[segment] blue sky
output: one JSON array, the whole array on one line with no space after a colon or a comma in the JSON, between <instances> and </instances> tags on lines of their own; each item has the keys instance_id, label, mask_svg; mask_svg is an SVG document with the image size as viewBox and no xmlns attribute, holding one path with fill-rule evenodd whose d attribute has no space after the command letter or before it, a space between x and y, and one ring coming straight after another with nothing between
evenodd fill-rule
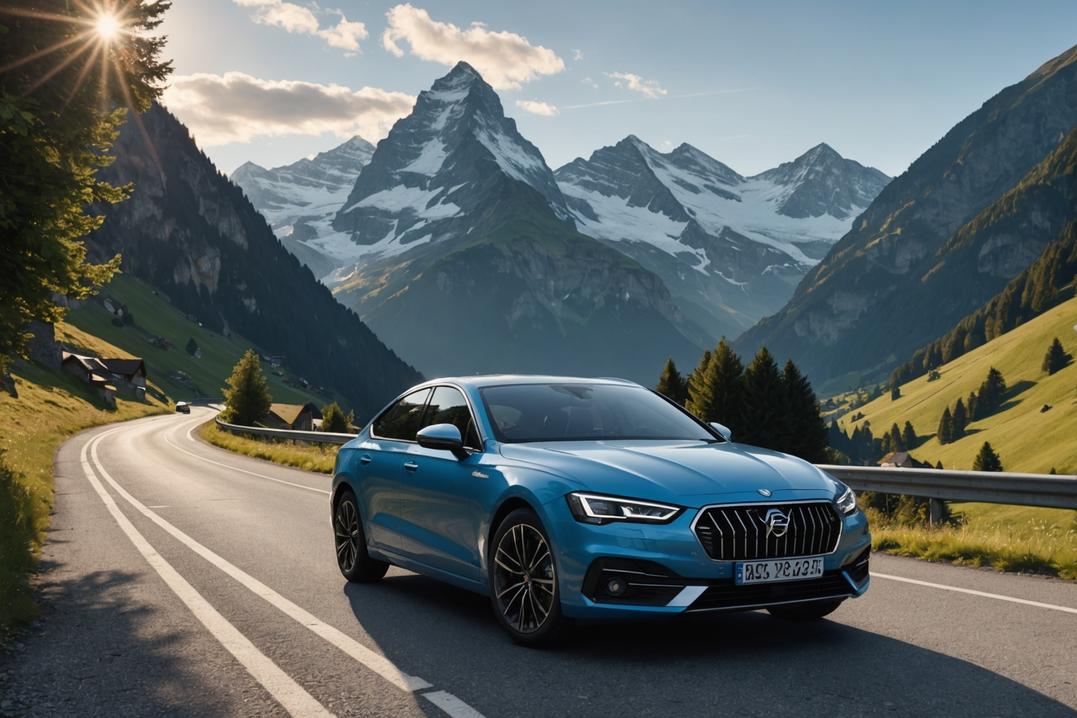
<instances>
[{"instance_id":1,"label":"blue sky","mask_svg":"<svg viewBox=\"0 0 1077 718\"><path fill-rule=\"evenodd\" d=\"M361 0L183 0L174 4L164 27L176 73L165 103L191 126L196 138L222 170L229 172L247 159L272 167L332 147L356 131L375 141L455 59L468 59L497 87L507 111L554 168L632 133L664 151L687 141L747 175L762 171L825 141L846 156L896 175L951 127L1003 87L1013 83L1077 41L1077 2L728 3L724 2L478 2L415 0L409 5Z\"/></svg>"}]
</instances>

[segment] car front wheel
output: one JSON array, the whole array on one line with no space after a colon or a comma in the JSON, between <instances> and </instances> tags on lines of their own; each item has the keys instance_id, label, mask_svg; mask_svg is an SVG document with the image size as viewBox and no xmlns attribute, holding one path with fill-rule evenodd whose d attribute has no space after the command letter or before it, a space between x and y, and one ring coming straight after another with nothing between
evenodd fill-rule
<instances>
[{"instance_id":1,"label":"car front wheel","mask_svg":"<svg viewBox=\"0 0 1077 718\"><path fill-rule=\"evenodd\" d=\"M561 628L562 618L555 560L551 543L537 515L529 509L518 509L508 515L495 531L490 557L490 585L493 608L500 623L515 641L523 645L536 646L552 643Z\"/></svg>"},{"instance_id":2,"label":"car front wheel","mask_svg":"<svg viewBox=\"0 0 1077 718\"><path fill-rule=\"evenodd\" d=\"M350 490L344 490L337 502L333 517L334 539L338 566L343 576L352 582L370 582L382 578L388 570L389 564L372 558L368 554L364 535L355 496Z\"/></svg>"}]
</instances>

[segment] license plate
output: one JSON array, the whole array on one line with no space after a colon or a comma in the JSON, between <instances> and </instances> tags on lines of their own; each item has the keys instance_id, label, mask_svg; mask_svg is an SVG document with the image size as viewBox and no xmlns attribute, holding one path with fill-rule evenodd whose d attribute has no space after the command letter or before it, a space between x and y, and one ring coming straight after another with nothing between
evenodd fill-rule
<instances>
[{"instance_id":1,"label":"license plate","mask_svg":"<svg viewBox=\"0 0 1077 718\"><path fill-rule=\"evenodd\" d=\"M801 580L821 577L824 573L822 557L803 558L739 562L735 564L735 585L741 585Z\"/></svg>"}]
</instances>

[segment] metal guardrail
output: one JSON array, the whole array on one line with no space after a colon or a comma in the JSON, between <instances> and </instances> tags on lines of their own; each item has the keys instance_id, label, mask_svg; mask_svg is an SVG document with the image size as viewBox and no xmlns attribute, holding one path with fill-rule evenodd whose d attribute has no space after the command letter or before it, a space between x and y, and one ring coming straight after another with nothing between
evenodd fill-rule
<instances>
[{"instance_id":1,"label":"metal guardrail","mask_svg":"<svg viewBox=\"0 0 1077 718\"><path fill-rule=\"evenodd\" d=\"M307 431L276 429L264 427L255 427L230 424L215 418L216 425L220 429L235 434L255 437L307 442L307 443L341 445L355 438L354 434L313 431Z\"/></svg>"},{"instance_id":2,"label":"metal guardrail","mask_svg":"<svg viewBox=\"0 0 1077 718\"><path fill-rule=\"evenodd\" d=\"M988 472L829 465L818 466L856 490L892 494L903 494L941 500L968 501L1070 509L1077 509L1077 476L1068 476L999 472Z\"/></svg>"},{"instance_id":3,"label":"metal guardrail","mask_svg":"<svg viewBox=\"0 0 1077 718\"><path fill-rule=\"evenodd\" d=\"M910 495L939 500L968 501L1070 509L1077 509L1077 476L1063 476L1000 472L987 472L832 465L817 465L822 469L859 491ZM221 429L235 434L321 444L341 445L354 438L353 434L288 430L234 425L216 419L216 424Z\"/></svg>"}]
</instances>

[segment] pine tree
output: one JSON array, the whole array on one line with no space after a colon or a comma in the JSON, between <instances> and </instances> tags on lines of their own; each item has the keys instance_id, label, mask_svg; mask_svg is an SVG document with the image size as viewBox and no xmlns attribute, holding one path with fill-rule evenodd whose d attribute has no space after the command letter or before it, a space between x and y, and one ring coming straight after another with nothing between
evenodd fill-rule
<instances>
[{"instance_id":1,"label":"pine tree","mask_svg":"<svg viewBox=\"0 0 1077 718\"><path fill-rule=\"evenodd\" d=\"M735 353L727 340L723 336L712 354L711 370L704 375L707 390L711 397L712 420L723 423L733 431L735 436L739 436L743 422L741 413L743 400L744 367L739 356Z\"/></svg>"},{"instance_id":2,"label":"pine tree","mask_svg":"<svg viewBox=\"0 0 1077 718\"><path fill-rule=\"evenodd\" d=\"M166 38L155 31L171 3L140 0L122 3L120 13L125 32L110 43L95 38L92 32L95 10L91 4L66 0L37 0L32 3L4 3L0 11L0 85L0 226L3 238L0 278L0 370L10 356L23 351L28 338L27 327L33 319L52 323L61 320L66 309L55 301L57 294L82 299L97 291L119 268L119 256L97 265L87 261L84 237L102 224L104 207L122 200L130 190L101 181L97 171L111 163L110 148L130 106L136 112L145 111L159 94L172 67L159 58Z\"/></svg>"},{"instance_id":3,"label":"pine tree","mask_svg":"<svg viewBox=\"0 0 1077 718\"><path fill-rule=\"evenodd\" d=\"M687 387L686 382L679 372L672 358L668 358L666 363L662 371L656 390L658 393L662 394L673 401L683 406L687 399Z\"/></svg>"},{"instance_id":4,"label":"pine tree","mask_svg":"<svg viewBox=\"0 0 1077 718\"><path fill-rule=\"evenodd\" d=\"M966 403L966 427L977 417L977 408L978 398L976 392L973 391L969 393Z\"/></svg>"},{"instance_id":5,"label":"pine tree","mask_svg":"<svg viewBox=\"0 0 1077 718\"><path fill-rule=\"evenodd\" d=\"M973 470L978 471L982 471L999 472L1003 471L1003 466L999 456L993 449L989 442L985 441L974 461Z\"/></svg>"},{"instance_id":6,"label":"pine tree","mask_svg":"<svg viewBox=\"0 0 1077 718\"><path fill-rule=\"evenodd\" d=\"M890 392L890 397L892 401L900 398L901 396L900 386L895 382L891 385Z\"/></svg>"},{"instance_id":7,"label":"pine tree","mask_svg":"<svg viewBox=\"0 0 1077 718\"><path fill-rule=\"evenodd\" d=\"M704 376L710 366L712 354L710 350L706 350L702 356L699 364L695 367L686 380L686 398L685 408L701 420L708 421L707 417L711 412L711 402L706 390Z\"/></svg>"},{"instance_id":8,"label":"pine tree","mask_svg":"<svg viewBox=\"0 0 1077 718\"><path fill-rule=\"evenodd\" d=\"M249 348L235 366L223 391L226 401L225 410L221 413L227 422L250 426L263 419L270 409L272 399L269 392L267 379L262 371L258 354Z\"/></svg>"},{"instance_id":9,"label":"pine tree","mask_svg":"<svg viewBox=\"0 0 1077 718\"><path fill-rule=\"evenodd\" d=\"M941 445L949 443L953 440L953 424L952 415L949 407L946 407L940 420L937 437Z\"/></svg>"},{"instance_id":10,"label":"pine tree","mask_svg":"<svg viewBox=\"0 0 1077 718\"><path fill-rule=\"evenodd\" d=\"M943 470L944 468L942 463L941 460L937 460L935 467L935 469L939 470Z\"/></svg>"},{"instance_id":11,"label":"pine tree","mask_svg":"<svg viewBox=\"0 0 1077 718\"><path fill-rule=\"evenodd\" d=\"M905 450L910 451L918 445L919 441L918 437L915 432L915 430L910 421L906 421L903 430L902 435L903 443Z\"/></svg>"},{"instance_id":12,"label":"pine tree","mask_svg":"<svg viewBox=\"0 0 1077 718\"><path fill-rule=\"evenodd\" d=\"M333 402L323 407L322 413L322 420L321 429L324 432L339 433L348 433L354 421L354 412L345 413L337 402Z\"/></svg>"},{"instance_id":13,"label":"pine tree","mask_svg":"<svg viewBox=\"0 0 1077 718\"><path fill-rule=\"evenodd\" d=\"M771 354L766 348L762 346L745 370L743 386L744 393L741 410L742 422L738 432L742 442L766 448L779 449L786 431L785 394L781 375Z\"/></svg>"},{"instance_id":14,"label":"pine tree","mask_svg":"<svg viewBox=\"0 0 1077 718\"><path fill-rule=\"evenodd\" d=\"M892 425L888 433L890 437L890 451L905 451L909 448L905 444L902 432L901 431L895 421Z\"/></svg>"},{"instance_id":15,"label":"pine tree","mask_svg":"<svg viewBox=\"0 0 1077 718\"><path fill-rule=\"evenodd\" d=\"M968 421L965 405L962 399L958 398L954 408L953 414L952 439L956 440L964 436L967 427Z\"/></svg>"},{"instance_id":16,"label":"pine tree","mask_svg":"<svg viewBox=\"0 0 1077 718\"><path fill-rule=\"evenodd\" d=\"M825 423L820 413L818 401L809 381L798 369L790 359L785 365L782 376L782 383L788 420L786 436L782 445L782 450L813 463L821 463L826 460L827 432Z\"/></svg>"},{"instance_id":17,"label":"pine tree","mask_svg":"<svg viewBox=\"0 0 1077 718\"><path fill-rule=\"evenodd\" d=\"M1001 373L995 368L991 366L987 376L979 388L977 395L975 419L981 419L991 415L1001 407L1007 388L1006 382Z\"/></svg>"},{"instance_id":18,"label":"pine tree","mask_svg":"<svg viewBox=\"0 0 1077 718\"><path fill-rule=\"evenodd\" d=\"M1065 351L1059 339L1055 336L1043 360L1042 369L1051 375L1064 368L1072 361L1072 355Z\"/></svg>"}]
</instances>

